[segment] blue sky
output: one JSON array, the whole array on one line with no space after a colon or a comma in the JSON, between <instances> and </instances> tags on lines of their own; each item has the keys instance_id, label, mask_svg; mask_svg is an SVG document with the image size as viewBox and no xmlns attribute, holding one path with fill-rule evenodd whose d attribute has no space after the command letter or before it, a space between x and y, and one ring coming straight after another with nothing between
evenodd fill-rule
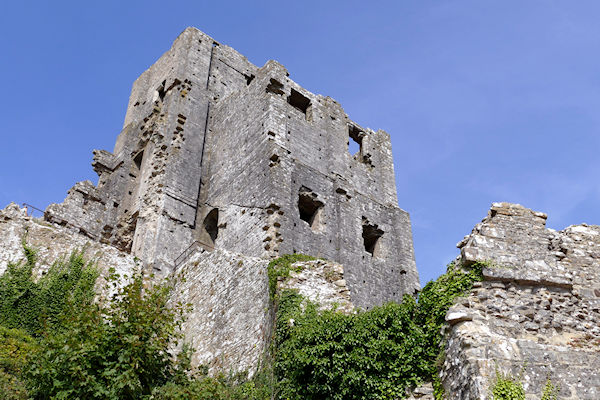
<instances>
[{"instance_id":1,"label":"blue sky","mask_svg":"<svg viewBox=\"0 0 600 400\"><path fill-rule=\"evenodd\" d=\"M482 219L493 201L516 202L549 214L548 227L559 229L578 223L600 224L600 163L598 155L600 140L600 3L593 1L322 1L290 2L274 1L238 2L193 1L5 2L0 7L0 35L2 91L0 98L0 208L11 202L28 202L43 208L53 202L60 202L76 180L97 179L90 165L92 148L111 150L124 118L130 89L134 79L158 58L185 27L196 26L220 42L232 46L260 67L269 59L276 59L287 67L293 79L308 89L337 99L352 119L364 126L388 131L392 136L399 204L411 214L417 263L423 284L442 273L446 264L458 254L454 245Z\"/></svg>"}]
</instances>

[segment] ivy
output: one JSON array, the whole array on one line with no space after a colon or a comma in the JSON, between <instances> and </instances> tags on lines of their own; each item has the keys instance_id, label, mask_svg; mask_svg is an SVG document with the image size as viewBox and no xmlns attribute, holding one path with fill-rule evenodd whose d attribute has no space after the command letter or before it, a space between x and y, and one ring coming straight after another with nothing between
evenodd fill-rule
<instances>
[{"instance_id":1,"label":"ivy","mask_svg":"<svg viewBox=\"0 0 600 400\"><path fill-rule=\"evenodd\" d=\"M37 351L35 339L22 330L14 329L10 329L0 326L0 393L3 399L10 400L24 400L29 398L25 382L22 378L22 374L25 368L28 364L32 355Z\"/></svg>"},{"instance_id":2,"label":"ivy","mask_svg":"<svg viewBox=\"0 0 600 400\"><path fill-rule=\"evenodd\" d=\"M58 329L60 325L60 319L66 314L69 303L90 304L95 296L94 285L98 274L92 263L84 260L83 251L74 251L67 260L60 259L52 265L47 272L36 281L33 272L37 259L36 251L24 243L23 247L27 261L16 264L9 264L6 271L0 278L0 325L8 328L23 329L29 334L35 336L40 336L44 330Z\"/></svg>"},{"instance_id":3,"label":"ivy","mask_svg":"<svg viewBox=\"0 0 600 400\"><path fill-rule=\"evenodd\" d=\"M102 304L90 304L72 303L67 313L69 317L63 321L65 329L46 336L40 342L40 347L44 349L36 355L25 374L30 386L30 393L37 399L97 398L102 399L140 399L149 397L156 388L183 374L172 354L180 336L178 332L186 306L180 304L170 307L167 302L172 288L167 284L147 286L141 274L135 274L129 284L123 286L119 281L114 285L117 276L111 275L108 279L108 285L120 287L113 301Z\"/></svg>"}]
</instances>

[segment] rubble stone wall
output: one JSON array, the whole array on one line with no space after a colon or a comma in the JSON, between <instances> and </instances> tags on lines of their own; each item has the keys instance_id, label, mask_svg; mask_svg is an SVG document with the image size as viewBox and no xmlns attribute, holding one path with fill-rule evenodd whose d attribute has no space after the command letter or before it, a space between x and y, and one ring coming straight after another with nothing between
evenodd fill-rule
<instances>
[{"instance_id":1,"label":"rubble stone wall","mask_svg":"<svg viewBox=\"0 0 600 400\"><path fill-rule=\"evenodd\" d=\"M61 258L68 258L73 251L84 251L84 256L89 260L95 261L101 276L107 276L109 268L114 268L115 272L123 276L129 276L139 268L133 255L121 251L109 245L99 243L82 234L75 230L51 224L40 218L35 218L27 215L27 210L11 202L5 209L0 210L0 274L4 273L9 263L18 263L25 259L22 242L23 240L37 251L36 273L44 273L57 260Z\"/></svg>"},{"instance_id":2,"label":"rubble stone wall","mask_svg":"<svg viewBox=\"0 0 600 400\"><path fill-rule=\"evenodd\" d=\"M528 399L539 399L547 379L560 388L559 397L563 399L600 399L600 268L600 226L575 225L558 232L545 227L546 215L514 204L494 203L488 215L458 246L461 250L459 261L465 265L475 261L490 261L493 265L483 270L484 281L476 285L468 297L463 298L449 310L446 318L448 323L445 360L442 370L442 378L446 391L451 399L487 399L498 371L517 377L522 374L522 380Z\"/></svg>"}]
</instances>

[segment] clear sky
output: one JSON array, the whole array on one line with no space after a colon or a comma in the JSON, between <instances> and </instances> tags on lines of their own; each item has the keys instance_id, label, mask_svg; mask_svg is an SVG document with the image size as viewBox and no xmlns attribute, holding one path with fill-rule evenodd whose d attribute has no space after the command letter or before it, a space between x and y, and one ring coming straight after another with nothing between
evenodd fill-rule
<instances>
[{"instance_id":1,"label":"clear sky","mask_svg":"<svg viewBox=\"0 0 600 400\"><path fill-rule=\"evenodd\" d=\"M289 68L291 78L312 92L331 96L340 102L351 118L364 126L388 131L392 137L399 205L411 214L417 263L422 283L438 276L457 254L455 246L486 214L492 201L516 202L549 214L548 226L557 230L576 223L600 224L600 163L598 155L600 140L600 1L481 1L239 1L104 1L99 2L65 1L5 1L0 8L0 75L2 79L0 102L0 208L11 202L27 202L42 208L53 202L60 202L75 181L97 178L90 165L93 148L111 150L121 129L132 81L162 54L185 27L194 26L245 55L258 66L273 58Z\"/></svg>"}]
</instances>

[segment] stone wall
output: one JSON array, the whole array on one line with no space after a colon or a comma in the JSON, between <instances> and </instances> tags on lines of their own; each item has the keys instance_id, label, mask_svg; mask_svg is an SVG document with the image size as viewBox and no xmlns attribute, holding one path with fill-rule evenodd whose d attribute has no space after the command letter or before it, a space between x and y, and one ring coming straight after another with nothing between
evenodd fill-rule
<instances>
[{"instance_id":1,"label":"stone wall","mask_svg":"<svg viewBox=\"0 0 600 400\"><path fill-rule=\"evenodd\" d=\"M559 398L564 399L600 399L600 277L600 226L575 225L558 232L545 227L546 215L514 204L494 203L488 215L458 246L461 250L460 262L466 265L475 261L491 261L494 265L483 270L484 281L476 285L468 297L463 298L448 311L447 318L446 355L441 374L446 391L451 399L487 399L496 376L496 371L521 376L528 399L539 399L547 378L560 388Z\"/></svg>"},{"instance_id":2,"label":"stone wall","mask_svg":"<svg viewBox=\"0 0 600 400\"><path fill-rule=\"evenodd\" d=\"M289 277L281 280L278 284L278 290L290 289L295 290L306 299L320 305L320 309L334 309L347 314L355 311L354 305L351 301L350 294L344 275L344 267L340 264L324 260L313 260L315 261L298 262L292 265L301 267L300 272L291 271Z\"/></svg>"},{"instance_id":3,"label":"stone wall","mask_svg":"<svg viewBox=\"0 0 600 400\"><path fill-rule=\"evenodd\" d=\"M48 269L55 261L61 258L68 258L73 251L84 251L84 255L87 259L95 261L101 276L106 276L110 268L114 268L115 272L124 276L129 276L137 269L135 257L111 246L99 243L80 233L75 229L70 229L49 223L39 218L35 218L27 215L27 210L11 202L5 209L0 210L0 274L4 273L9 263L17 263L25 259L22 243L23 238L28 245L36 249L38 257L35 272L42 273Z\"/></svg>"},{"instance_id":4,"label":"stone wall","mask_svg":"<svg viewBox=\"0 0 600 400\"><path fill-rule=\"evenodd\" d=\"M353 303L362 308L402 299L402 294L412 294L420 288L414 259L411 226L409 214L398 207L390 136L386 131L366 129L353 122L335 100L309 92L291 79L287 70L274 60L259 68L233 49L218 42L194 28L187 28L175 41L172 47L134 82L124 124L113 151L96 150L92 164L99 177L97 186L88 181L76 183L62 204L49 205L45 214L46 220L78 231L97 241L115 246L140 258L145 268L161 279L176 267L175 259L191 244L198 241L206 250L215 248L254 257L272 258L285 254L299 252L333 260L344 264ZM354 141L357 151L349 146Z\"/></svg>"},{"instance_id":5,"label":"stone wall","mask_svg":"<svg viewBox=\"0 0 600 400\"><path fill-rule=\"evenodd\" d=\"M274 311L269 295L267 271L269 261L217 249L210 251L199 249L176 271L175 296L172 301L190 304L193 308L183 326L186 341L194 348L192 364L209 366L209 372L239 372L246 371L253 374L262 363L268 351L274 320ZM335 307L343 312L352 312L354 308L344 278L344 271L341 265L328 261L316 260L294 263L293 267L301 267L301 272L292 272L289 278L278 283L279 290L286 288L296 290L308 299L322 305L322 309Z\"/></svg>"},{"instance_id":6,"label":"stone wall","mask_svg":"<svg viewBox=\"0 0 600 400\"><path fill-rule=\"evenodd\" d=\"M202 364L208 366L210 372L247 371L254 372L262 360L270 338L272 319L268 288L267 267L269 261L216 249L211 252L201 249L187 260L176 272L176 282L173 301L180 301L193 307L183 327L186 340L195 350L192 359L193 365Z\"/></svg>"}]
</instances>

